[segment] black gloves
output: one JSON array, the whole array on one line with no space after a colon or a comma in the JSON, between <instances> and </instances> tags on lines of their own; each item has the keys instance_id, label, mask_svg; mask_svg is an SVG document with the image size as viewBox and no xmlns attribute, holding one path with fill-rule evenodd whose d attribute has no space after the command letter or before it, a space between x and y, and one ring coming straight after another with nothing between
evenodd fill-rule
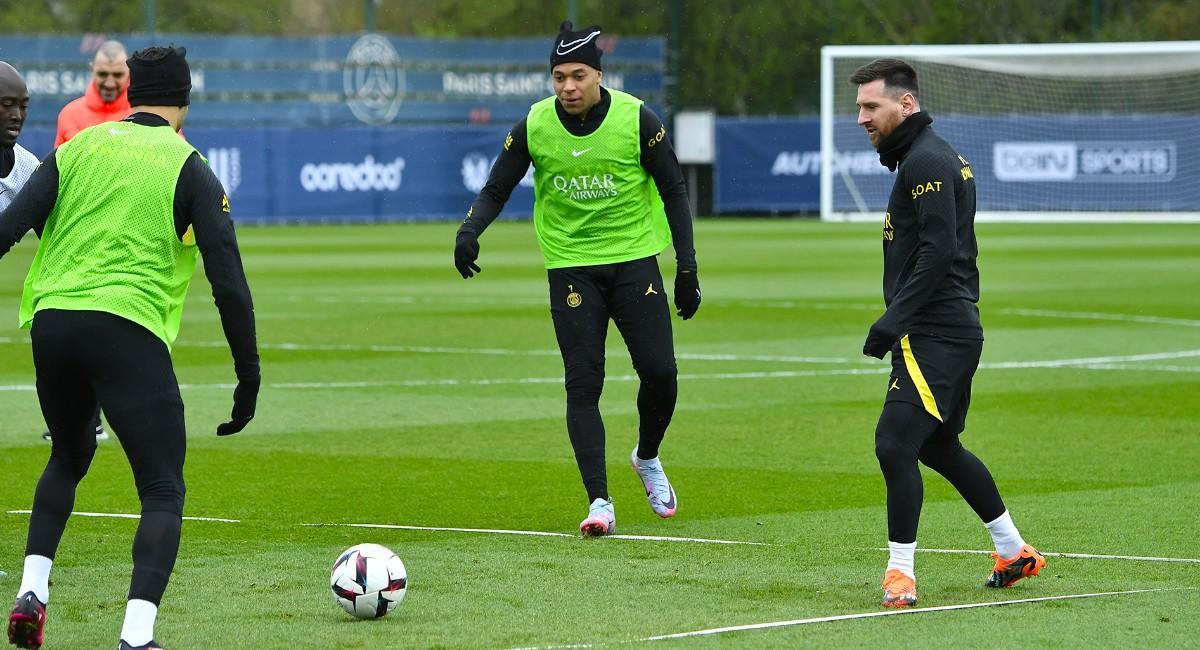
<instances>
[{"instance_id":1,"label":"black gloves","mask_svg":"<svg viewBox=\"0 0 1200 650\"><path fill-rule=\"evenodd\" d=\"M454 254L455 266L462 277L466 279L481 271L480 267L475 263L479 254L479 245L477 235L469 230L462 230L457 233Z\"/></svg>"},{"instance_id":2,"label":"black gloves","mask_svg":"<svg viewBox=\"0 0 1200 650\"><path fill-rule=\"evenodd\" d=\"M233 399L234 403L231 414L231 421L219 424L216 432L218 436L225 436L234 434L243 430L255 415L256 403L261 381L260 376L250 380L239 380L234 392Z\"/></svg>"},{"instance_id":3,"label":"black gloves","mask_svg":"<svg viewBox=\"0 0 1200 650\"><path fill-rule=\"evenodd\" d=\"M889 352L900 337L900 333L885 313L871 326L863 348L864 355L881 359Z\"/></svg>"},{"instance_id":4,"label":"black gloves","mask_svg":"<svg viewBox=\"0 0 1200 650\"><path fill-rule=\"evenodd\" d=\"M674 301L678 314L682 319L687 320L694 316L701 303L701 295L696 270L678 270L675 277Z\"/></svg>"}]
</instances>

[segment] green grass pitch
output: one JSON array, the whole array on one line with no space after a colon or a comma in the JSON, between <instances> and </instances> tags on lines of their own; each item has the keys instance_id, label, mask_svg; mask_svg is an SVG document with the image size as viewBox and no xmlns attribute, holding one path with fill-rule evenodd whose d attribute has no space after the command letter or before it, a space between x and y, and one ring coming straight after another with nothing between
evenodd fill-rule
<instances>
[{"instance_id":1,"label":"green grass pitch","mask_svg":"<svg viewBox=\"0 0 1200 650\"><path fill-rule=\"evenodd\" d=\"M636 439L635 380L618 333L611 329L603 409L608 432L609 474L620 533L761 542L762 546L307 526L348 522L575 533L587 506L565 431L561 368L548 311L546 282L530 223L498 223L482 237L481 276L463 282L451 267L454 225L242 228L240 240L257 307L264 381L257 418L242 434L220 440L212 433L231 408L232 365L203 275L197 273L174 356L188 411L187 516L235 519L240 523L186 521L179 562L158 619L157 638L169 648L258 648L509 647L629 641L710 628L879 611L879 583L886 561L883 483L873 454L873 428L886 388L886 363L862 358L861 341L881 307L879 226L713 219L696 224L703 305L694 321L674 323L681 376L679 408L663 448L663 461L679 493L679 515L660 521L649 509L627 459ZM1199 558L1200 268L1194 225L982 225L978 226L986 346L964 442L988 463L1025 538L1046 552ZM1194 644L1200 631L1200 563L1052 557L1043 575L998 592L981 587L992 561L985 555L919 553L917 569L922 607L1146 589L1177 590L829 622L657 642L656 647L873 646L916 643L931 646L1175 647ZM0 596L16 595L28 516L7 511L26 509L48 452L36 399L27 333L15 327L19 289L34 248L30 237L0 263L0 311L9 327L0 334L0 535ZM55 565L46 648L110 647L117 643L130 568L131 519L73 517ZM409 567L409 596L394 613L379 621L355 622L331 601L327 572L341 550L360 541L387 544ZM942 478L927 472L921 548L988 549L987 532ZM139 510L128 466L116 440L103 443L75 504L79 512L132 513Z\"/></svg>"}]
</instances>

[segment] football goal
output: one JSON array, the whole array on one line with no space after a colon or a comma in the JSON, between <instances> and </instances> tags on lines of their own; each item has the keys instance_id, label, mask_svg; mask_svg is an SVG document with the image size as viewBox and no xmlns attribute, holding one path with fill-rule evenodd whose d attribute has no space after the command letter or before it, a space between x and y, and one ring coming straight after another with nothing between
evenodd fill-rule
<instances>
[{"instance_id":1,"label":"football goal","mask_svg":"<svg viewBox=\"0 0 1200 650\"><path fill-rule=\"evenodd\" d=\"M882 166L867 168L852 163L873 150L863 129L857 125L856 88L846 80L856 68L876 58L890 57L908 60L918 73L920 107L934 118L933 128L970 162L977 184L977 219L1019 221L1200 221L1200 41L1031 45L827 46L822 49L821 158L821 219L843 221L882 219L894 176Z\"/></svg>"}]
</instances>

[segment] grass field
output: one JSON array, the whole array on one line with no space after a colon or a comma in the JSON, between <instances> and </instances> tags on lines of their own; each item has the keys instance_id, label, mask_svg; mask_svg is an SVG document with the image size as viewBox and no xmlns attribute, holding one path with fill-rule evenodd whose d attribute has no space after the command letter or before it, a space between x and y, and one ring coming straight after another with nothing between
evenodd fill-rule
<instances>
[{"instance_id":1,"label":"grass field","mask_svg":"<svg viewBox=\"0 0 1200 650\"><path fill-rule=\"evenodd\" d=\"M564 428L561 371L548 312L545 277L529 223L498 223L482 237L481 276L464 283L451 268L452 224L242 229L240 239L257 306L264 381L257 419L240 435L219 439L212 433L231 406L232 364L202 275L193 286L175 357L189 424L187 516L237 519L237 523L186 521L179 563L159 616L156 638L169 648L265 648L506 647L619 642L718 627L877 612L886 538L883 483L873 453L873 428L886 387L887 363L861 358L862 339L881 308L879 227L783 221L701 220L696 231L704 302L696 320L675 323L681 376L679 408L663 449L663 461L678 491L679 515L668 521L653 516L627 460L636 439L635 382L618 334L610 333L609 378L602 404L609 436L609 474L620 533L760 542L759 546L302 525L360 523L575 533L587 506ZM1199 558L1200 263L1195 225L979 225L986 344L964 442L990 465L1023 536L1046 552ZM1053 557L1041 576L1000 592L981 587L992 561L986 555L918 553L917 569L922 607L1137 590L1163 591L818 623L661 641L655 647L928 645L933 646L1175 647L1193 645L1200 634L1200 563ZM29 239L0 263L0 311L9 327L0 340L0 564L0 595L16 594L27 522L32 489L48 454L34 392L27 332L15 328L19 288L34 248ZM121 627L134 521L74 516L55 564L46 648L112 647ZM327 572L342 548L367 541L388 545L407 563L411 589L398 611L379 621L355 622L331 601ZM989 549L987 532L943 479L929 472L919 544L928 549ZM102 444L75 506L79 512L132 513L139 509L126 462L115 440Z\"/></svg>"}]
</instances>

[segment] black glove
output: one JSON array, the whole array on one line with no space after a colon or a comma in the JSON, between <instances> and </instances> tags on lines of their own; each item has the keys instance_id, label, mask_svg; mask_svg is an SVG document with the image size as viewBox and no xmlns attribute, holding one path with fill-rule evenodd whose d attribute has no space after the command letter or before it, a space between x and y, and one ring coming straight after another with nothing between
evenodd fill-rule
<instances>
[{"instance_id":1,"label":"black glove","mask_svg":"<svg viewBox=\"0 0 1200 650\"><path fill-rule=\"evenodd\" d=\"M230 421L218 425L216 432L218 436L225 436L234 434L243 430L254 417L258 393L260 388L261 378L257 377L251 380L239 380L233 395L234 404L232 409Z\"/></svg>"},{"instance_id":2,"label":"black glove","mask_svg":"<svg viewBox=\"0 0 1200 650\"><path fill-rule=\"evenodd\" d=\"M898 339L900 334L898 330L885 315L878 319L870 328L868 335L864 343L863 351L864 355L881 359L890 351Z\"/></svg>"},{"instance_id":3,"label":"black glove","mask_svg":"<svg viewBox=\"0 0 1200 650\"><path fill-rule=\"evenodd\" d=\"M464 279L470 278L476 273L480 272L481 268L475 263L479 254L479 245L477 235L471 231L459 231L456 240L454 255L455 265L458 271Z\"/></svg>"},{"instance_id":4,"label":"black glove","mask_svg":"<svg viewBox=\"0 0 1200 650\"><path fill-rule=\"evenodd\" d=\"M678 270L675 279L674 302L677 309L677 314L685 320L692 318L700 306L701 300L701 293L698 282L696 270Z\"/></svg>"}]
</instances>

